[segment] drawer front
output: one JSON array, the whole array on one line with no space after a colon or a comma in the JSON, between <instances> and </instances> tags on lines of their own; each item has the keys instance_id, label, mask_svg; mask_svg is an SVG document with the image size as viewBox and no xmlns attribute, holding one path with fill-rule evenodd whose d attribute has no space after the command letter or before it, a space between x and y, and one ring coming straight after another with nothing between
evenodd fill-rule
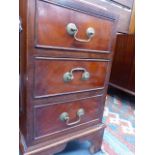
<instances>
[{"instance_id":1,"label":"drawer front","mask_svg":"<svg viewBox=\"0 0 155 155\"><path fill-rule=\"evenodd\" d=\"M35 116L33 117L35 118L34 121L35 137L36 139L41 138L60 133L64 131L69 130L71 129L75 131L77 129L82 129L85 124L91 124L91 122L96 121L98 124L99 120L100 110L101 96L99 97L95 97L90 99L80 100L78 101L65 103L52 105L35 107L34 112ZM67 114L67 119L65 119L65 114Z\"/></svg>"},{"instance_id":2,"label":"drawer front","mask_svg":"<svg viewBox=\"0 0 155 155\"><path fill-rule=\"evenodd\" d=\"M82 92L88 91L96 89L103 89L104 87L104 83L106 78L106 74L108 66L108 61L104 60L84 59L76 59L54 58L40 57L36 57L34 70L34 98L40 98L49 97L57 95L61 95L73 93Z\"/></svg>"},{"instance_id":3,"label":"drawer front","mask_svg":"<svg viewBox=\"0 0 155 155\"><path fill-rule=\"evenodd\" d=\"M80 50L78 49L100 50L109 50L112 33L113 22L109 20L106 20L95 17L82 13L69 9L54 5L45 1L37 1L36 14L36 27L35 25L36 33L36 45L37 47L48 48L62 48L72 49ZM90 27L94 29L95 33L94 36L89 36L86 32L91 32ZM76 34L75 37L73 33L75 27L74 26L77 28ZM68 26L69 22L70 23L76 24L73 26L72 24ZM73 34L69 34L70 30L71 27L71 33Z\"/></svg>"}]
</instances>

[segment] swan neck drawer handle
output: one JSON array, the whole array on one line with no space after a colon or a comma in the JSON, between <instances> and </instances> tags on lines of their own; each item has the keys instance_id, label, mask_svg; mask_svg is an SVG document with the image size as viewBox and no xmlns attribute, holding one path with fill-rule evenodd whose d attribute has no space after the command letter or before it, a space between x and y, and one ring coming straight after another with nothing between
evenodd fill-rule
<instances>
[{"instance_id":1,"label":"swan neck drawer handle","mask_svg":"<svg viewBox=\"0 0 155 155\"><path fill-rule=\"evenodd\" d=\"M81 119L82 116L86 114L85 113L84 109L79 109L77 112L78 120L74 122L70 122L70 118L68 113L67 112L63 112L60 116L60 120L67 123L65 124L68 126L70 126L80 123Z\"/></svg>"},{"instance_id":2,"label":"swan neck drawer handle","mask_svg":"<svg viewBox=\"0 0 155 155\"><path fill-rule=\"evenodd\" d=\"M71 71L67 72L63 75L63 78L64 82L68 82L73 80L74 79L73 72L78 71L82 71L83 73L81 79L84 80L88 80L90 78L90 74L85 68L77 67L78 68L73 68Z\"/></svg>"},{"instance_id":3,"label":"swan neck drawer handle","mask_svg":"<svg viewBox=\"0 0 155 155\"><path fill-rule=\"evenodd\" d=\"M66 28L69 35L73 36L76 41L85 43L90 42L92 38L95 34L95 32L94 28L90 27L87 28L86 32L88 39L81 39L77 37L78 30L77 26L73 23L69 23Z\"/></svg>"}]
</instances>

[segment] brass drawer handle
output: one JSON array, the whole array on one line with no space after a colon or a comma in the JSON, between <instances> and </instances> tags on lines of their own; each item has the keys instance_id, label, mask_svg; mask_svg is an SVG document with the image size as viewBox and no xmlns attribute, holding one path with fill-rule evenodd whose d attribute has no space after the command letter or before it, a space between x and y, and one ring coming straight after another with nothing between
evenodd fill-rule
<instances>
[{"instance_id":1,"label":"brass drawer handle","mask_svg":"<svg viewBox=\"0 0 155 155\"><path fill-rule=\"evenodd\" d=\"M74 79L73 72L76 71L82 71L83 72L82 77L81 79L84 80L88 80L90 78L90 74L85 68L77 67L78 68L74 68L70 71L65 73L63 77L64 82L68 82Z\"/></svg>"},{"instance_id":2,"label":"brass drawer handle","mask_svg":"<svg viewBox=\"0 0 155 155\"><path fill-rule=\"evenodd\" d=\"M73 122L70 123L70 118L68 113L67 112L63 112L60 116L60 120L64 122L66 122L67 127L68 126L71 126L77 124L81 121L81 118L85 113L84 109L79 109L77 112L77 116L79 117L77 121Z\"/></svg>"},{"instance_id":3,"label":"brass drawer handle","mask_svg":"<svg viewBox=\"0 0 155 155\"><path fill-rule=\"evenodd\" d=\"M88 39L81 39L76 37L78 36L76 36L78 32L78 30L77 26L73 23L69 23L67 26L67 31L69 35L73 36L75 40L81 42L86 42L84 43L90 42L92 38L95 34L95 32L94 28L91 27L87 28L86 33L88 37Z\"/></svg>"}]
</instances>

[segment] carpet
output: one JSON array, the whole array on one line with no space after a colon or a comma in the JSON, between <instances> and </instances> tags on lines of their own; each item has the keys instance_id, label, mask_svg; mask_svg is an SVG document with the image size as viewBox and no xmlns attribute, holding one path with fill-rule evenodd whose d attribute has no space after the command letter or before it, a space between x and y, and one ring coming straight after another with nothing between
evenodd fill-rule
<instances>
[{"instance_id":1,"label":"carpet","mask_svg":"<svg viewBox=\"0 0 155 155\"><path fill-rule=\"evenodd\" d=\"M106 101L104 114L103 121L104 122L107 124L107 127L104 134L104 139L102 147L103 152L104 152L108 155L134 155L135 149L135 122L134 105L131 101L130 98L125 98L117 96L118 95L110 96L108 94Z\"/></svg>"},{"instance_id":2,"label":"carpet","mask_svg":"<svg viewBox=\"0 0 155 155\"><path fill-rule=\"evenodd\" d=\"M105 109L103 118L103 122L107 124L103 138L102 151L95 154L96 155L134 155L135 145L135 119L134 108L134 104L130 97L126 97L118 95L114 95L110 94L112 95L107 95L105 106ZM66 149L62 152L55 155L90 155L88 148L89 148L90 144L89 142L72 142L67 145Z\"/></svg>"}]
</instances>

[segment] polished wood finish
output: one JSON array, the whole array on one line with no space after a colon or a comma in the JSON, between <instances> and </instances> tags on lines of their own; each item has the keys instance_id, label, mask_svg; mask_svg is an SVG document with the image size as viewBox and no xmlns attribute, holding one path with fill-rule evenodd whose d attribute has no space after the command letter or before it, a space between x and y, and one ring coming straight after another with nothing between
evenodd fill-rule
<instances>
[{"instance_id":1,"label":"polished wood finish","mask_svg":"<svg viewBox=\"0 0 155 155\"><path fill-rule=\"evenodd\" d=\"M18 1L20 2L19 13L22 20L22 27L24 31L23 30L21 34L20 32L19 39L20 42L19 47L19 61L20 59L19 65L20 63L19 69L20 75L19 80L20 78L20 83L19 87L20 91L19 95L20 101L20 119L20 129L25 136L26 138L27 136L26 119L27 119L26 104L26 100L27 96L26 89L27 89L25 77L26 73L26 58L25 60L27 53L26 48L26 39L27 35L25 30L27 29L26 18L27 20L27 9L24 8L27 6L27 1Z\"/></svg>"},{"instance_id":2,"label":"polished wood finish","mask_svg":"<svg viewBox=\"0 0 155 155\"><path fill-rule=\"evenodd\" d=\"M37 6L36 13L36 21L35 25L36 29L36 47L47 47L52 48L53 46L59 48L63 47L67 48L90 49L96 50L96 49L100 50L105 51L109 50L109 45L112 33L112 22L105 20L93 17L82 13L76 12L74 10L70 10L68 9L53 5L48 5L50 4L42 1L37 1L36 8ZM68 34L66 28L68 23L75 23L78 29L78 33L77 36L78 38L87 39L86 32L87 28L92 26L95 30L95 34L91 41L87 43L79 42L72 38L74 37ZM51 12L55 12L52 15ZM59 15L64 15L62 19L62 16ZM61 12L60 13L60 8L61 8ZM57 19L58 20L53 20L53 19ZM102 42L102 44L99 43Z\"/></svg>"},{"instance_id":3,"label":"polished wood finish","mask_svg":"<svg viewBox=\"0 0 155 155\"><path fill-rule=\"evenodd\" d=\"M79 128L82 129L84 124L91 124L92 121L96 121L97 124L98 122L99 115L100 109L100 103L101 97L102 96L83 100L81 100L73 102L67 102L62 104L46 105L47 106L43 105L38 106L34 109L35 117L34 115L35 123L35 134L37 138L43 135L46 136L51 133L53 134L59 132L64 132L62 131L71 129L74 131L75 128ZM77 111L82 108L83 110L84 108L85 113L82 117L80 122L72 126L70 126L66 125L66 123L60 120L60 116L63 112L67 112L68 113L70 118L70 122L74 122L79 119L78 118L77 115Z\"/></svg>"},{"instance_id":4,"label":"polished wood finish","mask_svg":"<svg viewBox=\"0 0 155 155\"><path fill-rule=\"evenodd\" d=\"M119 19L117 27L118 36L117 34L118 40L117 38L115 53L114 58L114 62L112 68L112 72L110 81L109 86L111 86L121 90L127 93L134 95L134 87L135 83L134 81L135 71L134 66L135 62L134 53L134 39L135 38L130 36L132 35L127 36L127 34L132 34L134 37L135 30L135 11L134 0L113 0L109 1L107 0L103 1L99 0L86 0L87 2L94 3L97 5L102 6L105 8L103 9L109 10L113 13L119 15Z\"/></svg>"},{"instance_id":5,"label":"polished wood finish","mask_svg":"<svg viewBox=\"0 0 155 155\"><path fill-rule=\"evenodd\" d=\"M20 34L20 107L20 148L23 155L50 155L63 150L69 140L90 140L92 143L91 152L96 152L101 148L102 137L105 126L102 122L103 111L112 61L114 45L115 45L116 27L118 17L106 11L101 7L84 2L86 1L58 0L20 0L20 16L22 20L23 31ZM80 43L66 33L66 24L69 22L75 22L79 28L79 38L85 38L85 31L88 26L91 26L95 28L96 34L89 43ZM80 71L75 71L73 80L69 82L64 82L63 77L64 73L65 73L76 67L81 67L86 69L90 74L90 78L86 80L81 80L82 72ZM82 108L85 112L85 115L81 117L81 121L69 127L60 120L60 114L64 112L68 112L71 122L77 121L77 110Z\"/></svg>"},{"instance_id":6,"label":"polished wood finish","mask_svg":"<svg viewBox=\"0 0 155 155\"><path fill-rule=\"evenodd\" d=\"M39 58L38 56L35 61L34 83L34 98L41 98L46 97L63 94L67 94L79 91L84 91L97 88L103 88L104 86L106 75L108 64L109 63L105 60L81 59L65 59L61 58L57 59L43 57ZM83 80L81 79L83 72L77 70L74 74L73 72L74 79L66 83L63 79L64 74L75 68L78 68L79 66L87 70L90 74L90 78L87 80Z\"/></svg>"},{"instance_id":7,"label":"polished wood finish","mask_svg":"<svg viewBox=\"0 0 155 155\"><path fill-rule=\"evenodd\" d=\"M105 125L104 124L100 124L98 125L92 126L88 128L74 132L68 133L67 135L63 135L63 137L58 137L54 139L51 139L45 142L40 143L34 146L31 146L27 148L25 145L25 141L22 141L23 136L24 135L20 134L20 143L22 147L22 152L25 152L24 155L53 155L58 152L62 151L66 146L66 145L69 141L78 140L78 141L89 140L91 141L92 145L90 148L90 152L95 153L99 151L102 144L101 139L102 141L103 134L105 127ZM24 146L26 147L23 147Z\"/></svg>"},{"instance_id":8,"label":"polished wood finish","mask_svg":"<svg viewBox=\"0 0 155 155\"><path fill-rule=\"evenodd\" d=\"M110 85L117 88L122 90L126 92L134 95L135 89L135 36L133 35L120 35L122 34L118 35L116 44L115 55L113 62L111 74L110 81Z\"/></svg>"}]
</instances>

